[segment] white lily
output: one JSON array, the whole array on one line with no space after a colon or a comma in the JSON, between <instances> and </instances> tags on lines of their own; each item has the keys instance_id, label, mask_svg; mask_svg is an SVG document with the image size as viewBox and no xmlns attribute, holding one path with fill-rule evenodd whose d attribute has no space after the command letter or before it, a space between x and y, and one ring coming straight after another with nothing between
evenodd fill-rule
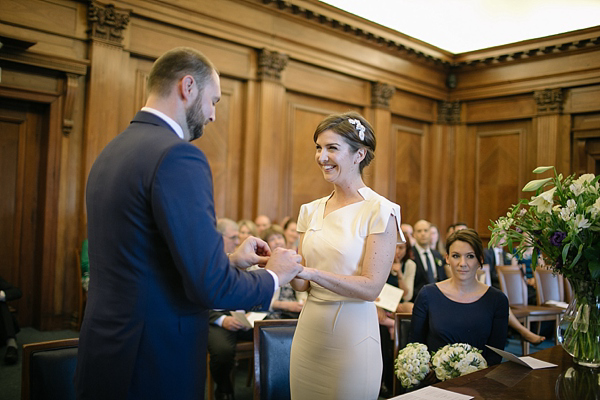
<instances>
[{"instance_id":1,"label":"white lily","mask_svg":"<svg viewBox=\"0 0 600 400\"><path fill-rule=\"evenodd\" d=\"M539 213L540 212L551 213L553 204L553 195L556 190L556 186L554 188L542 193L538 196L533 198L531 202L529 202L529 206L536 206Z\"/></svg>"}]
</instances>

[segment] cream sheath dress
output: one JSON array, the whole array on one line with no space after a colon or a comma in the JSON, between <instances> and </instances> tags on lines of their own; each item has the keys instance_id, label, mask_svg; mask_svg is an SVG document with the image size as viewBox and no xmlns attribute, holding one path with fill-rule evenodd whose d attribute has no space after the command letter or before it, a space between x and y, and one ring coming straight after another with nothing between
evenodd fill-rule
<instances>
[{"instance_id":1,"label":"cream sheath dress","mask_svg":"<svg viewBox=\"0 0 600 400\"><path fill-rule=\"evenodd\" d=\"M292 400L343 400L373 400L378 398L382 371L382 361L377 313L375 303L339 295L311 281L308 298L300 315L291 350L290 380ZM400 236L404 241L400 228L400 207L366 187L358 190L364 200L335 210L324 217L325 205L331 195L301 206L297 227L298 231L304 234L302 250L306 266L343 275L360 275L365 252L367 235L384 233L390 218L395 218Z\"/></svg>"}]
</instances>

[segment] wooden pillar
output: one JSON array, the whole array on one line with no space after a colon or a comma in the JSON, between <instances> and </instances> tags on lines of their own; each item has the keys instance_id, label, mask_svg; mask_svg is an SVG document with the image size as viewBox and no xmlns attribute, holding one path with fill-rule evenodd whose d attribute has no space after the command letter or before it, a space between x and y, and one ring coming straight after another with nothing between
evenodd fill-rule
<instances>
[{"instance_id":1,"label":"wooden pillar","mask_svg":"<svg viewBox=\"0 0 600 400\"><path fill-rule=\"evenodd\" d=\"M274 51L263 49L259 52L258 63L258 82L256 90L258 99L257 103L258 107L258 143L256 157L258 165L257 172L258 176L256 198L256 211L253 217L260 214L268 215L271 219L279 220L285 216L288 190L285 180L285 172L286 146L289 133L285 130L286 110L285 88L281 82L281 73L287 64L288 56Z\"/></svg>"},{"instance_id":2,"label":"wooden pillar","mask_svg":"<svg viewBox=\"0 0 600 400\"><path fill-rule=\"evenodd\" d=\"M394 157L396 148L395 139L392 135L391 122L390 101L395 92L395 88L391 85L385 83L377 82L372 84L371 91L371 107L369 120L374 130L377 142L376 147L375 157L370 166L366 168L364 172L366 184L382 196L393 199L395 196L395 159Z\"/></svg>"},{"instance_id":3,"label":"wooden pillar","mask_svg":"<svg viewBox=\"0 0 600 400\"><path fill-rule=\"evenodd\" d=\"M120 81L126 78L124 62L128 57L123 51L123 32L129 21L129 10L118 9L111 4L107 5L96 2L90 2L88 10L88 31L90 42L89 48L90 70L88 80L87 100L84 127L84 183L97 156L108 143L120 132L119 119L120 107L118 103L120 90L124 86Z\"/></svg>"},{"instance_id":4,"label":"wooden pillar","mask_svg":"<svg viewBox=\"0 0 600 400\"><path fill-rule=\"evenodd\" d=\"M566 133L560 132L562 124L563 95L561 89L544 89L546 90L535 91L534 96L537 106L537 115L535 119L535 126L538 146L537 149L536 166L558 166L561 162L560 154L562 154L559 148L561 141L559 135L563 135Z\"/></svg>"}]
</instances>

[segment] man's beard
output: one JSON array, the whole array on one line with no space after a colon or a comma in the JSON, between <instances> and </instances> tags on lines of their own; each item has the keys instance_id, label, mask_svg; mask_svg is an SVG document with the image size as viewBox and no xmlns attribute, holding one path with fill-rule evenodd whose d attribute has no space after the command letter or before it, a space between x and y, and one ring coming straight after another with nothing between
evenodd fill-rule
<instances>
[{"instance_id":1,"label":"man's beard","mask_svg":"<svg viewBox=\"0 0 600 400\"><path fill-rule=\"evenodd\" d=\"M204 127L206 121L201 108L201 96L199 95L194 103L186 112L186 121L190 137L189 141L192 141L202 136Z\"/></svg>"}]
</instances>

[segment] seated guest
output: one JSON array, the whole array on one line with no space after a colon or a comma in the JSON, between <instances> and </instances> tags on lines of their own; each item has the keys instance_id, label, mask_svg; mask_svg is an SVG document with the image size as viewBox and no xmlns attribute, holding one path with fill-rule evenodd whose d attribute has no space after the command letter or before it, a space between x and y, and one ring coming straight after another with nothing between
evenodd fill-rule
<instances>
[{"instance_id":1,"label":"seated guest","mask_svg":"<svg viewBox=\"0 0 600 400\"><path fill-rule=\"evenodd\" d=\"M490 275L492 286L500 288L498 275L497 273L496 266L510 265L511 261L508 253L504 250L502 246L499 246L491 248L485 249L484 256L484 264L489 264Z\"/></svg>"},{"instance_id":2,"label":"seated guest","mask_svg":"<svg viewBox=\"0 0 600 400\"><path fill-rule=\"evenodd\" d=\"M411 247L415 245L416 242L413 236L413 228L410 224L404 223L401 224L401 229L403 232L405 236L406 241L408 242Z\"/></svg>"},{"instance_id":3,"label":"seated guest","mask_svg":"<svg viewBox=\"0 0 600 400\"><path fill-rule=\"evenodd\" d=\"M257 234L261 236L262 236L262 232L268 228L271 227L271 221L269 217L265 215L260 215L255 218L255 223L257 230Z\"/></svg>"},{"instance_id":4,"label":"seated guest","mask_svg":"<svg viewBox=\"0 0 600 400\"><path fill-rule=\"evenodd\" d=\"M507 336L509 311L508 300L500 290L477 281L477 269L483 265L483 245L477 233L472 228L454 232L448 239L446 246L446 262L451 266L452 276L444 281L424 286L417 297L413 310L409 340L426 344L430 351L435 351L447 344L466 343L479 349L489 365L499 364L503 358L487 348L486 344L500 349L504 348Z\"/></svg>"},{"instance_id":5,"label":"seated guest","mask_svg":"<svg viewBox=\"0 0 600 400\"><path fill-rule=\"evenodd\" d=\"M289 218L283 226L284 234L287 248L297 251L298 249L298 244L299 234L297 231L297 222L293 219Z\"/></svg>"},{"instance_id":6,"label":"seated guest","mask_svg":"<svg viewBox=\"0 0 600 400\"><path fill-rule=\"evenodd\" d=\"M280 288L275 292L269 313L267 317L269 319L297 319L304 303L297 301L296 293L289 283ZM268 244L271 251L280 247L286 248L286 243L284 233L282 229L277 225L273 225L262 232L261 238Z\"/></svg>"},{"instance_id":7,"label":"seated guest","mask_svg":"<svg viewBox=\"0 0 600 400\"><path fill-rule=\"evenodd\" d=\"M446 277L443 258L439 252L431 248L430 222L425 220L421 220L414 224L414 235L416 242L412 250L416 268L412 301L414 302L419 292L424 285L431 283L443 281Z\"/></svg>"},{"instance_id":8,"label":"seated guest","mask_svg":"<svg viewBox=\"0 0 600 400\"><path fill-rule=\"evenodd\" d=\"M404 313L412 313L413 303L409 302L412 297L414 276L416 268L415 262L411 259L411 247L405 243L399 243L396 247L396 251L394 260L390 274L387 281L388 284L398 287L404 291L401 303L400 302L395 312ZM395 325L394 314L378 307L378 318L380 325L381 346L383 361L382 388L380 394L381 397L387 397L391 394L390 390L392 387L394 376L393 344L394 326Z\"/></svg>"},{"instance_id":9,"label":"seated guest","mask_svg":"<svg viewBox=\"0 0 600 400\"><path fill-rule=\"evenodd\" d=\"M238 222L240 243L241 243L247 238L251 236L258 237L258 231L256 226L253 221L243 219L239 221Z\"/></svg>"},{"instance_id":10,"label":"seated guest","mask_svg":"<svg viewBox=\"0 0 600 400\"><path fill-rule=\"evenodd\" d=\"M21 290L15 287L1 277L0 278L0 343L6 343L7 348L4 359L5 364L9 365L16 364L18 360L18 355L16 338L19 328L16 320L9 310L7 303L9 301L17 300L23 296Z\"/></svg>"},{"instance_id":11,"label":"seated guest","mask_svg":"<svg viewBox=\"0 0 600 400\"><path fill-rule=\"evenodd\" d=\"M231 377L231 373L234 366L235 358L235 349L237 341L253 341L252 332L234 318L227 312L223 312L212 310L209 313L209 329L207 346L210 357L210 363L209 367L213 378L216 384L215 397L216 400L225 400L234 398L234 387ZM224 218L220 218L217 222L217 230L221 233L224 243L224 251L227 253L233 253L239 244L239 238L238 225L232 220Z\"/></svg>"},{"instance_id":12,"label":"seated guest","mask_svg":"<svg viewBox=\"0 0 600 400\"><path fill-rule=\"evenodd\" d=\"M443 242L441 239L438 227L436 225L432 224L431 223L430 229L431 243L430 247L435 250L439 252L441 255L445 255L445 247Z\"/></svg>"}]
</instances>

